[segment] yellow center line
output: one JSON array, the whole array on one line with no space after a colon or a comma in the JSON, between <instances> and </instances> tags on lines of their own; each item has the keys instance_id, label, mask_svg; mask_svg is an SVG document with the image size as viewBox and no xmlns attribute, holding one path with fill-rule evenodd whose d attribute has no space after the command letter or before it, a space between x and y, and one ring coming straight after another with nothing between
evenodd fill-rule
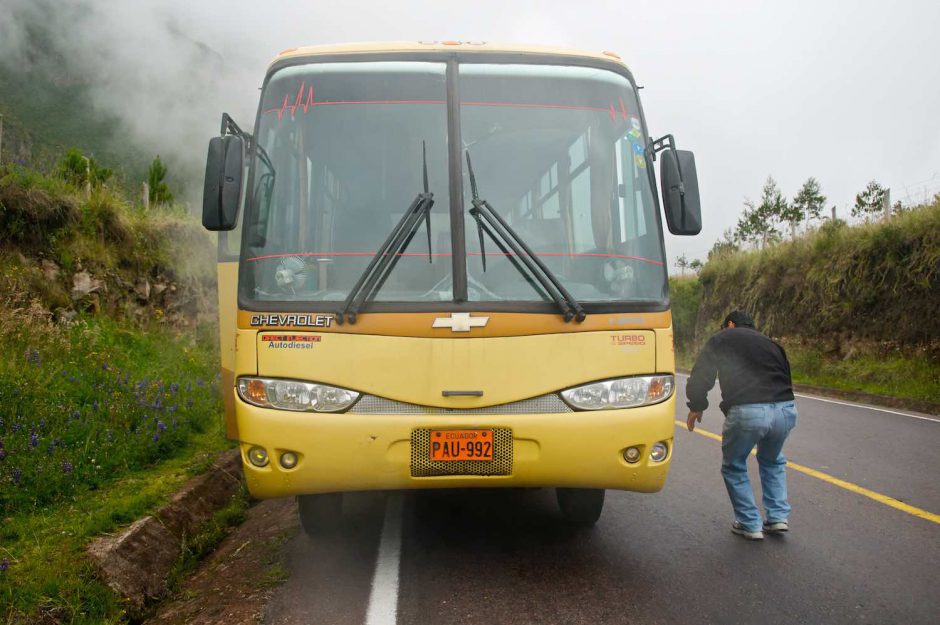
<instances>
[{"instance_id":1,"label":"yellow center line","mask_svg":"<svg viewBox=\"0 0 940 625\"><path fill-rule=\"evenodd\" d=\"M786 466L797 471L866 497L883 504L917 517L940 524L940 515L932 513L920 508L910 505L886 495L871 490L811 468L788 460ZM694 433L720 442L723 438L719 435L696 427ZM676 426L687 430L687 424L683 421L675 420ZM752 455L756 455L756 451L752 451Z\"/></svg>"}]
</instances>

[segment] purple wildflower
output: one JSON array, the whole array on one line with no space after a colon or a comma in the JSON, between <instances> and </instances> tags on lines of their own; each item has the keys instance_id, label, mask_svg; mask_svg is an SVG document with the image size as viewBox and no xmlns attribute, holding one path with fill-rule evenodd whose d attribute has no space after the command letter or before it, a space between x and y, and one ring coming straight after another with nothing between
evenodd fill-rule
<instances>
[{"instance_id":1,"label":"purple wildflower","mask_svg":"<svg viewBox=\"0 0 940 625\"><path fill-rule=\"evenodd\" d=\"M156 443L160 440L160 436L159 432L157 432L153 434L152 439L153 442Z\"/></svg>"},{"instance_id":2,"label":"purple wildflower","mask_svg":"<svg viewBox=\"0 0 940 625\"><path fill-rule=\"evenodd\" d=\"M77 409L76 409L71 413L70 418L74 420L78 420L81 418L81 414L79 410Z\"/></svg>"},{"instance_id":3,"label":"purple wildflower","mask_svg":"<svg viewBox=\"0 0 940 625\"><path fill-rule=\"evenodd\" d=\"M107 371L109 368L108 364L106 361L102 363L102 370Z\"/></svg>"},{"instance_id":4,"label":"purple wildflower","mask_svg":"<svg viewBox=\"0 0 940 625\"><path fill-rule=\"evenodd\" d=\"M94 409L96 412L99 408L99 401L96 399L95 399L92 404L93 411Z\"/></svg>"},{"instance_id":5,"label":"purple wildflower","mask_svg":"<svg viewBox=\"0 0 940 625\"><path fill-rule=\"evenodd\" d=\"M18 468L14 468L12 475L12 478L15 485L19 485L21 481L22 475L22 471Z\"/></svg>"},{"instance_id":6,"label":"purple wildflower","mask_svg":"<svg viewBox=\"0 0 940 625\"><path fill-rule=\"evenodd\" d=\"M165 431L167 428L165 423L161 420L157 420L157 427L160 432Z\"/></svg>"},{"instance_id":7,"label":"purple wildflower","mask_svg":"<svg viewBox=\"0 0 940 625\"><path fill-rule=\"evenodd\" d=\"M158 398L154 401L153 408L157 410L161 410L163 409L163 405L160 399Z\"/></svg>"},{"instance_id":8,"label":"purple wildflower","mask_svg":"<svg viewBox=\"0 0 940 625\"><path fill-rule=\"evenodd\" d=\"M42 360L39 352L32 348L28 348L24 355L27 362L32 365L37 366L41 364Z\"/></svg>"},{"instance_id":9,"label":"purple wildflower","mask_svg":"<svg viewBox=\"0 0 940 625\"><path fill-rule=\"evenodd\" d=\"M172 413L176 411L177 410L177 406L175 405L176 404L172 405L167 408L167 412Z\"/></svg>"},{"instance_id":10,"label":"purple wildflower","mask_svg":"<svg viewBox=\"0 0 940 625\"><path fill-rule=\"evenodd\" d=\"M174 395L178 392L179 388L179 384L175 382L170 385L170 390Z\"/></svg>"},{"instance_id":11,"label":"purple wildflower","mask_svg":"<svg viewBox=\"0 0 940 625\"><path fill-rule=\"evenodd\" d=\"M21 429L21 424L17 422L12 425L12 433L15 434Z\"/></svg>"},{"instance_id":12,"label":"purple wildflower","mask_svg":"<svg viewBox=\"0 0 940 625\"><path fill-rule=\"evenodd\" d=\"M32 431L30 435L30 446L34 448L38 446L39 444L38 436L35 431Z\"/></svg>"},{"instance_id":13,"label":"purple wildflower","mask_svg":"<svg viewBox=\"0 0 940 625\"><path fill-rule=\"evenodd\" d=\"M69 474L72 473L73 469L73 465L67 460L63 460L62 465L62 469L63 473Z\"/></svg>"},{"instance_id":14,"label":"purple wildflower","mask_svg":"<svg viewBox=\"0 0 940 625\"><path fill-rule=\"evenodd\" d=\"M5 559L0 560L0 572L4 572L8 570L9 566L9 561L7 558L3 558Z\"/></svg>"},{"instance_id":15,"label":"purple wildflower","mask_svg":"<svg viewBox=\"0 0 940 625\"><path fill-rule=\"evenodd\" d=\"M45 429L46 423L45 419L43 418L42 418L39 423L39 428L41 429Z\"/></svg>"}]
</instances>

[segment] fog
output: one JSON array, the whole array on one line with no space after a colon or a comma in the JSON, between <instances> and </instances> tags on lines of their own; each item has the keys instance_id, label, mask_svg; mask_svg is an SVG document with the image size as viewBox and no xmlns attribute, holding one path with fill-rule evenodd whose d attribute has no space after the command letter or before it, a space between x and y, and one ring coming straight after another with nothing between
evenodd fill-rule
<instances>
[{"instance_id":1,"label":"fog","mask_svg":"<svg viewBox=\"0 0 940 625\"><path fill-rule=\"evenodd\" d=\"M44 25L61 55L65 74L93 86L93 106L124 121L129 139L201 176L207 139L218 131L220 112L229 111L244 126L252 126L260 86L267 65L280 50L293 46L351 41L452 39L539 43L618 52L636 75L652 135L674 133L680 148L695 150L705 218L703 234L690 238L666 237L671 262L680 254L702 259L723 230L736 224L745 197L758 198L763 180L772 174L790 198L808 176L815 176L841 217L847 217L857 192L873 179L892 189L892 199L913 204L940 191L940 95L936 59L940 57L940 4L931 2L778 3L742 2L494 2L336 2L262 3L237 0L126 2L115 0L0 0L0 58L7 63L22 62L28 53L23 35L24 19Z\"/></svg>"}]
</instances>

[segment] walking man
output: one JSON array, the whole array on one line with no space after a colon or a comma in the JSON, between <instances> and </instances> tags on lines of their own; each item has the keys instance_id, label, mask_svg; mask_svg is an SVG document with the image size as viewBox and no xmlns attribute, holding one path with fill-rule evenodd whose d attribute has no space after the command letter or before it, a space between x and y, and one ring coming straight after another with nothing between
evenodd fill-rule
<instances>
[{"instance_id":1,"label":"walking man","mask_svg":"<svg viewBox=\"0 0 940 625\"><path fill-rule=\"evenodd\" d=\"M786 459L782 452L784 442L797 420L789 363L782 347L756 330L751 315L737 309L725 318L721 331L711 337L698 357L686 387L689 410L687 426L691 432L708 406L707 393L714 385L717 373L722 397L720 408L725 415L722 437L722 462L721 471L734 511L733 533L752 540L762 540L765 533L780 533L788 531L788 518L791 508L788 502L785 469ZM747 458L756 445L765 516L763 524L747 474Z\"/></svg>"}]
</instances>

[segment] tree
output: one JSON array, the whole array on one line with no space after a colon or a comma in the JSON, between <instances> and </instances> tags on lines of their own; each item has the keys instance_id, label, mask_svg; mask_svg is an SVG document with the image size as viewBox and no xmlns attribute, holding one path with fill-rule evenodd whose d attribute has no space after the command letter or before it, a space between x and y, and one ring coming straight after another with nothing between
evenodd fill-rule
<instances>
[{"instance_id":1,"label":"tree","mask_svg":"<svg viewBox=\"0 0 940 625\"><path fill-rule=\"evenodd\" d=\"M827 200L826 196L822 195L819 183L814 177L810 177L805 182L793 200L788 215L792 230L802 221L818 220L822 218L821 212Z\"/></svg>"},{"instance_id":2,"label":"tree","mask_svg":"<svg viewBox=\"0 0 940 625\"><path fill-rule=\"evenodd\" d=\"M874 180L871 180L863 191L856 195L856 201L852 211L852 216L857 217L861 216L866 218L882 212L887 190Z\"/></svg>"},{"instance_id":3,"label":"tree","mask_svg":"<svg viewBox=\"0 0 940 625\"><path fill-rule=\"evenodd\" d=\"M689 268L697 273L701 271L704 265L701 260L697 259L693 259L693 260L689 262Z\"/></svg>"},{"instance_id":4,"label":"tree","mask_svg":"<svg viewBox=\"0 0 940 625\"><path fill-rule=\"evenodd\" d=\"M716 242L708 253L707 260L711 260L718 257L735 253L739 250L738 244L739 240L732 229L728 228L723 232L722 239Z\"/></svg>"},{"instance_id":5,"label":"tree","mask_svg":"<svg viewBox=\"0 0 940 625\"><path fill-rule=\"evenodd\" d=\"M151 164L148 169L149 201L154 204L161 203L170 204L173 200L173 196L164 180L167 174L167 168L162 162L158 154Z\"/></svg>"},{"instance_id":6,"label":"tree","mask_svg":"<svg viewBox=\"0 0 940 625\"><path fill-rule=\"evenodd\" d=\"M81 151L75 148L70 148L58 164L58 173L68 183L78 188L83 188L87 186L99 186L105 183L114 173L111 169L99 166L94 158L85 156Z\"/></svg>"},{"instance_id":7,"label":"tree","mask_svg":"<svg viewBox=\"0 0 940 625\"><path fill-rule=\"evenodd\" d=\"M776 181L769 175L762 190L761 202L757 208L758 218L757 222L761 228L760 234L763 247L780 239L780 234L776 227L779 222L788 221L789 211L789 204L778 188Z\"/></svg>"},{"instance_id":8,"label":"tree","mask_svg":"<svg viewBox=\"0 0 940 625\"><path fill-rule=\"evenodd\" d=\"M682 276L684 276L685 271L689 266L689 262L687 258L685 253L684 253L678 257L676 261L676 266L680 268Z\"/></svg>"}]
</instances>

